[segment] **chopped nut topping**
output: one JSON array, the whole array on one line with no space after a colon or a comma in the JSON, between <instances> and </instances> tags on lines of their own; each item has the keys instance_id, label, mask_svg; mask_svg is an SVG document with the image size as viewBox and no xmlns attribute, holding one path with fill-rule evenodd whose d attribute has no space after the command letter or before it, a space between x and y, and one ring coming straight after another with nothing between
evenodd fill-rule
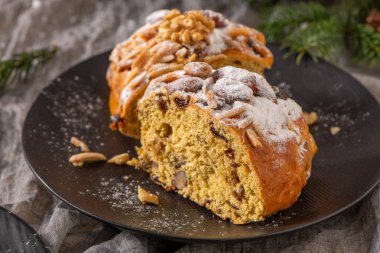
<instances>
[{"instance_id":1,"label":"chopped nut topping","mask_svg":"<svg viewBox=\"0 0 380 253\"><path fill-rule=\"evenodd\" d=\"M69 158L69 162L72 163L73 166L78 166L80 167L84 165L84 163L88 162L92 162L103 161L107 160L107 159L104 155L100 153L90 152L86 152L84 153L75 154Z\"/></svg>"},{"instance_id":2,"label":"chopped nut topping","mask_svg":"<svg viewBox=\"0 0 380 253\"><path fill-rule=\"evenodd\" d=\"M312 125L316 123L318 120L318 116L316 112L312 112L308 113L307 112L303 112L304 117L308 125Z\"/></svg>"},{"instance_id":3,"label":"chopped nut topping","mask_svg":"<svg viewBox=\"0 0 380 253\"><path fill-rule=\"evenodd\" d=\"M130 176L126 175L122 177L124 181L125 180L126 181L130 179Z\"/></svg>"},{"instance_id":4,"label":"chopped nut topping","mask_svg":"<svg viewBox=\"0 0 380 253\"><path fill-rule=\"evenodd\" d=\"M246 111L248 109L244 106L240 106L224 112L217 114L216 117L217 119L221 119L228 118L239 115Z\"/></svg>"},{"instance_id":5,"label":"chopped nut topping","mask_svg":"<svg viewBox=\"0 0 380 253\"><path fill-rule=\"evenodd\" d=\"M128 153L125 153L121 154L114 156L110 159L109 158L108 163L113 164L119 165L123 165L127 164L127 163L130 159L129 155Z\"/></svg>"},{"instance_id":6,"label":"chopped nut topping","mask_svg":"<svg viewBox=\"0 0 380 253\"><path fill-rule=\"evenodd\" d=\"M89 152L90 150L87 144L82 141L79 139L75 137L71 137L71 138L70 142L75 146L80 148L82 152Z\"/></svg>"},{"instance_id":7,"label":"chopped nut topping","mask_svg":"<svg viewBox=\"0 0 380 253\"><path fill-rule=\"evenodd\" d=\"M140 186L138 186L138 197L141 202L141 203L146 204L152 204L157 205L159 204L159 200L157 195L153 194L150 193L145 190Z\"/></svg>"},{"instance_id":8,"label":"chopped nut topping","mask_svg":"<svg viewBox=\"0 0 380 253\"><path fill-rule=\"evenodd\" d=\"M211 19L206 17L202 12L198 11L190 11L182 14L180 13L176 15L166 15L163 22L159 25L159 29L160 35L165 39L169 39L173 41L185 44L189 44L198 42L204 40L207 36L215 27L215 23Z\"/></svg>"},{"instance_id":9,"label":"chopped nut topping","mask_svg":"<svg viewBox=\"0 0 380 253\"><path fill-rule=\"evenodd\" d=\"M258 137L255 131L251 129L248 129L247 131L247 135L249 140L254 147L262 147L262 145L258 138Z\"/></svg>"},{"instance_id":10,"label":"chopped nut topping","mask_svg":"<svg viewBox=\"0 0 380 253\"><path fill-rule=\"evenodd\" d=\"M333 136L334 135L338 134L341 130L341 128L336 126L332 127L330 127L330 132Z\"/></svg>"}]
</instances>

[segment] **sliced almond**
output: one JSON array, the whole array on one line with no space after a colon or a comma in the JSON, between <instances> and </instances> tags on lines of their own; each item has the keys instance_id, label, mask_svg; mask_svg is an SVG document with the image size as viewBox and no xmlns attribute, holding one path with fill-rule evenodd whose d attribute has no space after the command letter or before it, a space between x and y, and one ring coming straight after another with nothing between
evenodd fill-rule
<instances>
[{"instance_id":1,"label":"sliced almond","mask_svg":"<svg viewBox=\"0 0 380 253\"><path fill-rule=\"evenodd\" d=\"M207 97L207 94L210 89L210 87L214 82L213 77L208 77L205 81L205 83L202 88L202 92L205 97Z\"/></svg>"},{"instance_id":2,"label":"sliced almond","mask_svg":"<svg viewBox=\"0 0 380 253\"><path fill-rule=\"evenodd\" d=\"M121 165L126 165L127 163L130 159L130 157L128 153L124 153L117 155L112 157L112 158L108 160L108 163L112 164Z\"/></svg>"},{"instance_id":3,"label":"sliced almond","mask_svg":"<svg viewBox=\"0 0 380 253\"><path fill-rule=\"evenodd\" d=\"M215 96L212 90L209 90L207 93L207 101L210 108L213 109L217 108L218 106Z\"/></svg>"},{"instance_id":4,"label":"sliced almond","mask_svg":"<svg viewBox=\"0 0 380 253\"><path fill-rule=\"evenodd\" d=\"M140 186L138 186L138 197L141 202L141 203L146 204L152 204L157 205L159 204L159 200L157 195L153 194L150 193L145 190Z\"/></svg>"},{"instance_id":5,"label":"sliced almond","mask_svg":"<svg viewBox=\"0 0 380 253\"><path fill-rule=\"evenodd\" d=\"M104 161L108 159L101 153L89 152L84 152L86 153L82 153L76 154L74 155L69 158L69 161L72 165L81 167L82 166L86 163L93 162Z\"/></svg>"},{"instance_id":6,"label":"sliced almond","mask_svg":"<svg viewBox=\"0 0 380 253\"><path fill-rule=\"evenodd\" d=\"M288 127L291 131L295 131L296 128L293 122L289 116L288 117L288 122L287 123Z\"/></svg>"},{"instance_id":7,"label":"sliced almond","mask_svg":"<svg viewBox=\"0 0 380 253\"><path fill-rule=\"evenodd\" d=\"M318 120L318 116L316 112L312 112L308 113L309 112L303 112L304 117L308 125L312 125L316 123Z\"/></svg>"},{"instance_id":8,"label":"sliced almond","mask_svg":"<svg viewBox=\"0 0 380 253\"><path fill-rule=\"evenodd\" d=\"M330 132L333 136L334 135L338 134L341 130L341 128L336 126L332 127L330 127Z\"/></svg>"},{"instance_id":9,"label":"sliced almond","mask_svg":"<svg viewBox=\"0 0 380 253\"><path fill-rule=\"evenodd\" d=\"M168 55L161 57L158 62L166 63L171 61L175 59L175 56L173 55Z\"/></svg>"},{"instance_id":10,"label":"sliced almond","mask_svg":"<svg viewBox=\"0 0 380 253\"><path fill-rule=\"evenodd\" d=\"M234 108L230 110L217 114L216 117L217 119L221 119L233 117L239 115L247 110L246 106L240 106L235 108Z\"/></svg>"},{"instance_id":11,"label":"sliced almond","mask_svg":"<svg viewBox=\"0 0 380 253\"><path fill-rule=\"evenodd\" d=\"M133 63L133 60L132 59L126 60L124 59L120 61L117 66L118 67L118 71L123 71L127 69L130 69Z\"/></svg>"},{"instance_id":12,"label":"sliced almond","mask_svg":"<svg viewBox=\"0 0 380 253\"><path fill-rule=\"evenodd\" d=\"M142 164L142 162L138 159L134 157L135 158L133 158L126 162L127 165L134 167L137 169L140 169Z\"/></svg>"},{"instance_id":13,"label":"sliced almond","mask_svg":"<svg viewBox=\"0 0 380 253\"><path fill-rule=\"evenodd\" d=\"M251 129L248 129L247 131L247 135L249 140L254 147L262 147L262 145L255 131Z\"/></svg>"},{"instance_id":14,"label":"sliced almond","mask_svg":"<svg viewBox=\"0 0 380 253\"><path fill-rule=\"evenodd\" d=\"M245 128L251 124L252 124L253 119L251 119L253 118L249 116L237 122L238 129L239 128L243 129Z\"/></svg>"},{"instance_id":15,"label":"sliced almond","mask_svg":"<svg viewBox=\"0 0 380 253\"><path fill-rule=\"evenodd\" d=\"M180 49L175 53L176 57L183 58L185 57L188 51L186 47L183 47Z\"/></svg>"},{"instance_id":16,"label":"sliced almond","mask_svg":"<svg viewBox=\"0 0 380 253\"><path fill-rule=\"evenodd\" d=\"M72 144L77 147L81 149L82 152L89 152L90 150L87 144L82 141L79 139L75 137L71 137L70 141L71 143Z\"/></svg>"},{"instance_id":17,"label":"sliced almond","mask_svg":"<svg viewBox=\"0 0 380 253\"><path fill-rule=\"evenodd\" d=\"M131 89L133 89L137 87L145 80L147 76L147 72L145 71L135 77L129 82L129 86L127 86Z\"/></svg>"}]
</instances>

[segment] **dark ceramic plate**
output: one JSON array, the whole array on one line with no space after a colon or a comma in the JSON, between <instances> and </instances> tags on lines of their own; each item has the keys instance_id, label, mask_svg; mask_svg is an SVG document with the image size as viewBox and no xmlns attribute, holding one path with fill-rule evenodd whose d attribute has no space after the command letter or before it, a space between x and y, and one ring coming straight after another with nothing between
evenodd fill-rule
<instances>
[{"instance_id":1,"label":"dark ceramic plate","mask_svg":"<svg viewBox=\"0 0 380 253\"><path fill-rule=\"evenodd\" d=\"M23 252L26 253L38 253L49 252L42 242L38 235L31 227L18 217L16 215L2 207L0 207L0 252L15 253Z\"/></svg>"},{"instance_id":2,"label":"dark ceramic plate","mask_svg":"<svg viewBox=\"0 0 380 253\"><path fill-rule=\"evenodd\" d=\"M93 164L83 168L72 167L68 162L68 158L79 150L70 145L69 140L71 136L77 136L87 142L92 150L102 152L109 157L127 151L135 155L134 148L140 142L110 131L108 127L109 115L107 103L108 95L108 87L105 78L109 52L91 58L73 67L54 80L38 97L31 108L25 122L23 132L23 145L26 158L34 173L51 192L77 209L95 218L122 228L145 234L186 241L214 241L243 240L266 237L293 231L320 222L341 212L359 201L375 187L380 178L380 133L377 129L380 125L380 109L378 104L366 89L349 75L325 62L315 63L308 60L297 66L292 59L283 59L281 51L276 47L272 47L276 61L274 66L267 74L269 81L288 90L296 101L307 111L317 110L321 119L311 130L319 147L319 151L314 160L312 176L297 202L292 207L277 214L262 222L245 225L235 225L221 220L205 209L174 193L168 193L147 179L147 175L130 167L113 166L106 163ZM160 199L160 205L156 207L141 205L137 199L137 185L142 185L147 189L158 194ZM342 130L333 137L328 130L330 126L339 126ZM131 176L129 180L122 180L123 175Z\"/></svg>"}]
</instances>

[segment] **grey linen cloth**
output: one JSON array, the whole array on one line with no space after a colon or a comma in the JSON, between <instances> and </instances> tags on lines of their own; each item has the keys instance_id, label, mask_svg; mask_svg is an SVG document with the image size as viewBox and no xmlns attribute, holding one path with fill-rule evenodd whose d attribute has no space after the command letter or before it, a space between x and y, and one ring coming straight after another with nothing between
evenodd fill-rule
<instances>
[{"instance_id":1,"label":"grey linen cloth","mask_svg":"<svg viewBox=\"0 0 380 253\"><path fill-rule=\"evenodd\" d=\"M123 40L142 24L147 14L156 9L177 7L181 9L193 9L206 8L220 11L233 20L252 24L256 16L246 5L246 1L171 1L167 0L155 1L134 0L130 1L117 0L97 2L93 1L37 0L30 1L22 0L0 0L0 56L7 59L13 53L53 45L59 46L61 50L55 59L31 81L26 83L15 83L0 94L0 204L17 214L36 229L52 252L84 252L88 253L109 252L161 252L177 250L184 253L197 252L353 252L380 252L380 188L378 187L360 203L341 214L320 224L289 234L268 239L242 243L188 244L173 243L118 230L86 216L64 204L42 187L32 173L23 157L21 143L21 133L23 121L30 106L40 91L58 74L80 60L112 47L116 43ZM380 79L371 73L359 70L354 74L380 101ZM353 70L349 65L342 63L344 68Z\"/></svg>"}]
</instances>

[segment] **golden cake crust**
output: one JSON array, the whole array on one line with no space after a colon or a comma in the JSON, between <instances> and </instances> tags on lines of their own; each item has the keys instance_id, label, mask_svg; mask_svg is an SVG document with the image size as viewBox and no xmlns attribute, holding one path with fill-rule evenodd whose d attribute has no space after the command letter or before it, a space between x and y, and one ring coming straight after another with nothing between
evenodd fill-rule
<instances>
[{"instance_id":1,"label":"golden cake crust","mask_svg":"<svg viewBox=\"0 0 380 253\"><path fill-rule=\"evenodd\" d=\"M242 25L233 23L226 19L221 14L210 11L190 11L181 13L177 10L165 11L163 10L147 18L147 24L141 28L127 40L117 45L110 55L110 65L106 75L110 90L109 106L111 114L116 116L110 127L117 129L122 133L132 137L138 138L140 125L136 114L137 102L143 95L149 81L163 74L182 69L187 62L196 61L204 61L209 63L215 68L226 66L235 66L244 68L261 74L265 68L270 68L274 59L271 53L265 46L265 37L260 32ZM142 72L146 72L145 78L140 78Z\"/></svg>"},{"instance_id":2,"label":"golden cake crust","mask_svg":"<svg viewBox=\"0 0 380 253\"><path fill-rule=\"evenodd\" d=\"M159 165L149 171L152 177L158 175L166 175L162 177L157 177L156 182L160 183L168 190L176 190L182 195L211 210L219 216L225 219L231 219L233 223L240 224L262 219L267 216L291 206L297 199L306 183L311 171L312 159L317 150L316 144L309 130L301 109L292 99L279 97L265 80L261 76L244 70L231 67L225 67L206 75L202 75L205 69L204 64L195 62L185 65L185 71L177 71L166 74L152 81L144 96L139 103L139 116L142 123L142 148L140 152L140 157L148 162L153 162ZM253 179L257 181L255 191L263 208L250 207L255 213L247 214L229 209L222 211L217 209L226 209L221 202L230 200L215 199L219 204L210 204L203 197L199 197L200 193L176 188L172 181L177 169L162 159L170 156L173 151L165 153L173 145L179 147L187 144L185 139L190 137L181 137L192 131L196 131L200 127L220 141L218 146L234 140L235 144L228 144L226 148L227 156L235 158L242 154L247 157L248 168L254 175ZM167 110L173 115L172 107L178 107L177 117L183 114L190 115L198 114L199 121L210 122L206 126L196 123L193 128L179 127L172 131L183 131L177 134L177 141L173 143L169 137L161 138L159 133L164 130L157 126L168 124L178 123L177 120L170 119ZM240 167L237 163L235 167L224 162L222 166L230 178L224 180L233 182L223 190L235 193L235 187L243 180ZM247 210L246 203L239 202L230 204L238 209L240 205ZM228 174L238 167L240 175L235 179L236 173ZM217 104L213 106L212 99L217 100ZM210 91L215 94L210 98ZM247 192L247 185L242 185ZM158 112L158 117L154 116Z\"/></svg>"}]
</instances>

